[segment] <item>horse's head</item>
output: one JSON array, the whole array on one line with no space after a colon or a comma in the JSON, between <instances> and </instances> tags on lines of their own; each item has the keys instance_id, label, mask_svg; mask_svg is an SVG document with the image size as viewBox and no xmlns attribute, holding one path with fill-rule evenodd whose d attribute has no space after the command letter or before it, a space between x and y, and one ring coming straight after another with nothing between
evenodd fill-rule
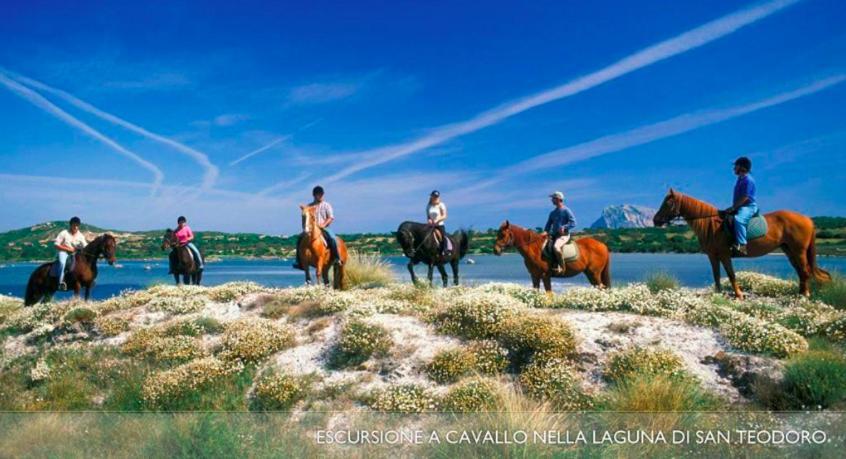
<instances>
[{"instance_id":1,"label":"horse's head","mask_svg":"<svg viewBox=\"0 0 846 459\"><path fill-rule=\"evenodd\" d=\"M316 206L301 205L302 220L303 230L306 232L312 232L316 223Z\"/></svg>"},{"instance_id":2,"label":"horse's head","mask_svg":"<svg viewBox=\"0 0 846 459\"><path fill-rule=\"evenodd\" d=\"M493 250L495 255L501 255L504 250L514 245L514 238L510 222L507 220L501 224L501 225L497 232L496 238Z\"/></svg>"},{"instance_id":3,"label":"horse's head","mask_svg":"<svg viewBox=\"0 0 846 459\"><path fill-rule=\"evenodd\" d=\"M115 237L107 233L102 236L103 239L101 251L104 257L110 265L114 265L116 258L116 249L117 241Z\"/></svg>"},{"instance_id":4,"label":"horse's head","mask_svg":"<svg viewBox=\"0 0 846 459\"><path fill-rule=\"evenodd\" d=\"M175 246L175 232L171 229L167 229L164 234L162 240L161 246L161 250L166 250L171 248Z\"/></svg>"},{"instance_id":5,"label":"horse's head","mask_svg":"<svg viewBox=\"0 0 846 459\"><path fill-rule=\"evenodd\" d=\"M413 258L415 256L416 250L414 246L414 239L413 234L405 225L401 225L397 231L396 236L399 243L405 256L409 258Z\"/></svg>"},{"instance_id":6,"label":"horse's head","mask_svg":"<svg viewBox=\"0 0 846 459\"><path fill-rule=\"evenodd\" d=\"M656 227L660 227L668 225L673 220L681 216L681 194L676 192L671 188L665 197L659 209L653 217L653 222Z\"/></svg>"}]
</instances>

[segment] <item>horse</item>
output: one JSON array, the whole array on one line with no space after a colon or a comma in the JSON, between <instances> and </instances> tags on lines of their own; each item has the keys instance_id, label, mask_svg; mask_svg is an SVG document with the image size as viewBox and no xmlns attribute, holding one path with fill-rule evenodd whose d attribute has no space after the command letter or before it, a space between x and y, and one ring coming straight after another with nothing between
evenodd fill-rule
<instances>
[{"instance_id":1,"label":"horse","mask_svg":"<svg viewBox=\"0 0 846 459\"><path fill-rule=\"evenodd\" d=\"M580 252L578 260L565 263L565 270L560 273L553 273L547 261L542 254L547 240L547 236L515 225L507 220L499 227L494 245L494 255L501 255L506 248L513 247L522 255L526 267L531 277L534 289L538 289L542 280L546 293L551 294L551 277L561 277L565 278L584 273L591 285L601 288L607 288L611 287L610 266L610 254L606 245L600 241L589 237L580 238L575 240Z\"/></svg>"},{"instance_id":2,"label":"horse","mask_svg":"<svg viewBox=\"0 0 846 459\"><path fill-rule=\"evenodd\" d=\"M344 269L343 265L337 264L325 242L323 232L317 224L316 215L316 206L303 206L302 211L304 232L300 242L300 258L298 262L305 272L305 280L307 284L311 284L310 266L315 267L315 274L318 281L322 278L324 286L329 286L329 266L333 266L333 289L343 289ZM348 258L347 248L342 238L337 238L338 253L342 263L346 263Z\"/></svg>"},{"instance_id":3,"label":"horse","mask_svg":"<svg viewBox=\"0 0 846 459\"><path fill-rule=\"evenodd\" d=\"M414 269L415 265L422 262L428 265L428 276L429 284L432 285L433 279L433 269L436 265L442 278L444 288L448 286L449 280L444 265L449 262L453 273L453 285L459 285L459 262L466 254L469 248L469 236L462 230L457 231L451 235L446 235L451 239L453 246L453 251L445 256L441 254L440 245L434 236L435 228L430 225L410 221L406 221L399 226L396 235L397 240L400 245L405 256L410 259L407 266L413 282L417 284L417 278Z\"/></svg>"},{"instance_id":4,"label":"horse","mask_svg":"<svg viewBox=\"0 0 846 459\"><path fill-rule=\"evenodd\" d=\"M200 285L202 280L203 270L199 268L190 249L184 246L180 246L172 229L167 229L164 233L161 246L161 250L171 249L169 256L169 265L176 284L180 285L180 274L182 277L182 283L190 285ZM200 256L205 259L201 252Z\"/></svg>"},{"instance_id":5,"label":"horse","mask_svg":"<svg viewBox=\"0 0 846 459\"><path fill-rule=\"evenodd\" d=\"M744 296L737 283L731 259L732 255L731 248L732 238L723 229L723 218L720 211L714 206L670 189L653 219L655 226L664 226L678 218L683 218L696 235L702 250L708 257L711 265L716 291L720 293L720 262L724 268L737 298L741 300ZM812 277L818 282L823 283L831 281L830 274L816 265L815 230L813 221L808 217L793 211L780 210L764 214L768 228L765 236L747 242L747 257L759 257L781 248L798 274L800 294L810 296L808 281Z\"/></svg>"},{"instance_id":6,"label":"horse","mask_svg":"<svg viewBox=\"0 0 846 459\"><path fill-rule=\"evenodd\" d=\"M74 297L79 297L81 287L85 287L84 299L89 300L91 290L94 286L98 272L97 261L102 255L110 265L114 265L116 258L116 240L111 234L103 234L95 239L84 248L74 254L74 264L71 270L65 275L65 281L68 286L72 286ZM53 296L58 289L58 278L49 276L55 261L42 264L34 270L28 281L25 296L25 306L31 306L39 302L50 302Z\"/></svg>"}]
</instances>

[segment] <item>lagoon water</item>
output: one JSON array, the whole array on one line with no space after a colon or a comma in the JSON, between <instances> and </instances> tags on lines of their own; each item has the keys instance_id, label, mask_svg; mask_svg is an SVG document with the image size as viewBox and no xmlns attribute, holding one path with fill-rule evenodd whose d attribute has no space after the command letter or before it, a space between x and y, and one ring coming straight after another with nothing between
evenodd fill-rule
<instances>
[{"instance_id":1,"label":"lagoon water","mask_svg":"<svg viewBox=\"0 0 846 459\"><path fill-rule=\"evenodd\" d=\"M617 285L644 280L650 273L661 271L672 273L684 286L701 287L711 285L710 265L704 254L612 254L612 282ZM215 285L233 281L252 281L266 286L283 287L303 285L305 274L292 268L289 260L228 259L207 264L203 285ZM94 299L108 298L128 289L141 289L156 283L173 283L172 277L167 275L167 260L141 261L118 261L119 267L113 267L101 262L99 276L93 294ZM500 257L489 255L469 256L475 264L462 263L460 267L462 282L468 284L487 282L514 282L530 286L530 281L521 257L515 254L507 254ZM0 294L23 297L28 278L37 263L0 263ZM782 277L795 278L795 274L787 259L780 254L755 259L735 260L735 268L741 270L753 270ZM818 263L825 269L846 274L846 257L820 257ZM405 267L406 259L402 257L386 257L400 280L411 281ZM558 290L577 285L588 285L584 275L566 279L554 279L554 288ZM426 267L418 264L417 275L426 278ZM57 299L67 298L70 294L59 292ZM441 278L435 269L435 281L438 286Z\"/></svg>"}]
</instances>

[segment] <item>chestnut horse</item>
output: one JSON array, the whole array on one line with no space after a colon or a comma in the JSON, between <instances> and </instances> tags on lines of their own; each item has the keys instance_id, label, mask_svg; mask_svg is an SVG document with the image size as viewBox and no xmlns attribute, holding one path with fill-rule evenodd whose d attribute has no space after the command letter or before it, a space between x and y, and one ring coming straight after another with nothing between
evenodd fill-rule
<instances>
[{"instance_id":1,"label":"chestnut horse","mask_svg":"<svg viewBox=\"0 0 846 459\"><path fill-rule=\"evenodd\" d=\"M716 291L720 292L720 262L724 268L737 298L743 299L743 294L736 281L732 263L731 238L722 228L723 220L718 209L712 205L670 189L653 220L655 226L663 226L678 218L683 218L697 236L702 250L708 257L711 264ZM808 281L812 277L819 282L827 282L831 280L829 273L816 266L816 259L814 222L809 218L793 211L780 210L765 214L768 228L765 236L748 241L747 245L748 257L759 257L781 248L798 274L800 294L810 296Z\"/></svg>"},{"instance_id":2,"label":"chestnut horse","mask_svg":"<svg viewBox=\"0 0 846 459\"><path fill-rule=\"evenodd\" d=\"M523 256L525 265L531 277L533 286L537 290L542 279L546 292L551 293L551 277L571 277L583 272L591 284L600 288L607 288L611 286L610 271L610 254L606 245L596 239L585 237L576 240L580 251L579 259L565 264L565 271L560 274L552 273L547 261L542 254L544 246L548 237L513 224L506 220L499 228L494 247L494 253L499 256L507 247L515 247L519 253Z\"/></svg>"},{"instance_id":3,"label":"chestnut horse","mask_svg":"<svg viewBox=\"0 0 846 459\"><path fill-rule=\"evenodd\" d=\"M304 234L300 242L300 257L298 261L305 271L305 279L307 284L311 284L310 266L315 267L316 277L318 281L322 278L324 285L328 287L329 283L329 266L333 266L333 288L338 289L343 288L344 267L335 263L330 250L325 244L323 232L316 222L316 206L304 206L302 210ZM346 263L348 258L346 246L342 239L338 238L337 242L339 254L342 262Z\"/></svg>"},{"instance_id":4,"label":"chestnut horse","mask_svg":"<svg viewBox=\"0 0 846 459\"><path fill-rule=\"evenodd\" d=\"M175 281L176 285L180 285L180 274L182 277L182 283L190 285L200 285L202 280L203 273L203 269L199 269L197 264L191 251L188 247L180 246L172 229L167 229L164 234L162 241L161 248L163 250L171 249L169 256L169 266ZM205 259L201 251L200 256Z\"/></svg>"},{"instance_id":5,"label":"chestnut horse","mask_svg":"<svg viewBox=\"0 0 846 459\"><path fill-rule=\"evenodd\" d=\"M105 234L96 238L85 247L75 253L75 263L71 271L66 274L65 283L72 288L75 297L79 296L81 287L85 287L84 299L88 301L98 273L97 261L101 256L105 258L111 266L116 262L116 240L111 234ZM50 302L53 296L58 289L58 278L50 276L54 262L49 262L41 265L32 272L27 285L24 304L29 307L41 301Z\"/></svg>"}]
</instances>

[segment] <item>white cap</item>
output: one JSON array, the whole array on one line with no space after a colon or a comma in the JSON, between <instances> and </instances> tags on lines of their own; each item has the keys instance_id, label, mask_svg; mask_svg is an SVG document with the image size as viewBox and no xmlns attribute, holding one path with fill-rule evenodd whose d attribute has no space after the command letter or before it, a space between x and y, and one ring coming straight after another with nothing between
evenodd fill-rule
<instances>
[{"instance_id":1,"label":"white cap","mask_svg":"<svg viewBox=\"0 0 846 459\"><path fill-rule=\"evenodd\" d=\"M563 201L564 200L564 196L563 192L559 191L554 191L549 197L553 198L557 198Z\"/></svg>"}]
</instances>

